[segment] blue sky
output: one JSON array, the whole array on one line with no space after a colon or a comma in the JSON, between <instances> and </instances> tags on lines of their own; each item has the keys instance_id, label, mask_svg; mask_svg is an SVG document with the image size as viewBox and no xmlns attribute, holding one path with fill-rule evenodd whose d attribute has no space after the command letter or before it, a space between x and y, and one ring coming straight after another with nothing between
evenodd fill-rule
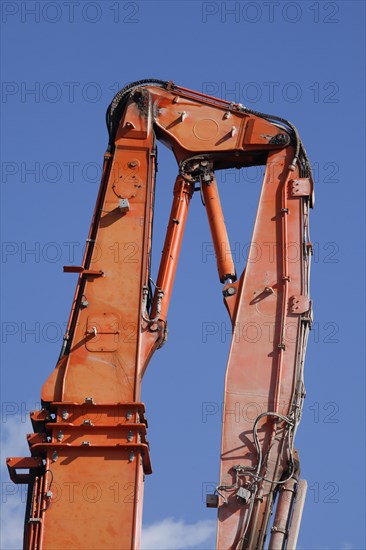
<instances>
[{"instance_id":1,"label":"blue sky","mask_svg":"<svg viewBox=\"0 0 366 550\"><path fill-rule=\"evenodd\" d=\"M309 341L306 365L307 400L297 439L303 475L310 485L299 540L299 549L361 550L366 547L363 530L364 488L364 191L364 2L151 2L80 2L1 2L2 14L2 326L2 437L5 456L27 453L24 434L31 429L25 418L39 401L41 386L56 363L76 281L75 276L62 274L62 266L80 262L98 187L102 159L107 143L104 115L111 98L123 84L146 77L160 78L291 120L297 126L313 166L316 189L316 208L311 213L311 233L315 251L312 269L312 294L315 318ZM214 548L215 510L205 510L203 494L218 481L222 392L229 344L229 320L224 308L205 214L198 198L193 198L169 313L169 342L156 353L145 376L143 391L149 422L153 475L146 479L144 518L146 548ZM218 174L222 202L238 271L242 269L251 235L261 181L260 169ZM156 270L170 208L176 165L168 150L160 147L155 223L154 265ZM19 533L23 513L20 488L11 488L5 473L2 481L3 549L20 548Z\"/></svg>"}]
</instances>

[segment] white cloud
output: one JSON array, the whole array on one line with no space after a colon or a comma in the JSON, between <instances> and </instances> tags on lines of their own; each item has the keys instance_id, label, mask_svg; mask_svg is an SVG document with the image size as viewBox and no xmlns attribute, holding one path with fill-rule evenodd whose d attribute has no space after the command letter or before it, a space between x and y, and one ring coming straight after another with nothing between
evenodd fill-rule
<instances>
[{"instance_id":1,"label":"white cloud","mask_svg":"<svg viewBox=\"0 0 366 550\"><path fill-rule=\"evenodd\" d=\"M30 423L21 422L19 417L12 416L3 420L1 424L1 480L1 531L0 548L3 550L20 550L23 545L23 530L26 496L26 485L14 485L9 478L6 463L6 458L13 456L29 456L29 451L26 439L26 434L32 431Z\"/></svg>"},{"instance_id":2,"label":"white cloud","mask_svg":"<svg viewBox=\"0 0 366 550\"><path fill-rule=\"evenodd\" d=\"M216 521L212 520L202 520L192 524L187 524L183 521L178 521L171 518L166 519L143 528L141 550L183 550L199 548L201 544L206 543L205 550L209 550L211 543L211 548L215 547L214 537L216 529Z\"/></svg>"}]
</instances>

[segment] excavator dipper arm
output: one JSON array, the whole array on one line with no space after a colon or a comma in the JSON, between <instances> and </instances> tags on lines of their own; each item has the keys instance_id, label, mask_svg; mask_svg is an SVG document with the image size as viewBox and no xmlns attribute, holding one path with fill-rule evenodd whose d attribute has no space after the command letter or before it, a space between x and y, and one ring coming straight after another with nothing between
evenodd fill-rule
<instances>
[{"instance_id":1,"label":"excavator dipper arm","mask_svg":"<svg viewBox=\"0 0 366 550\"><path fill-rule=\"evenodd\" d=\"M278 501L270 541L270 549L295 548L306 485L299 477L299 461L293 443L304 399L303 368L307 335L311 320L311 303L309 299L309 271L311 250L307 215L313 201L313 186L308 160L296 130L288 121L161 81L151 80L132 83L117 94L106 113L110 140L105 156L103 174L82 266L65 266L65 271L80 273L68 325L58 364L42 389L42 410L31 413L35 433L28 436L31 458L8 458L8 467L13 481L29 484L23 547L28 550L93 549L139 549L140 543L144 475L151 473L146 421L140 397L141 379L152 355L167 339L167 313L190 201L198 185L206 207L225 303L232 323L233 335L225 381L220 477L214 495L208 495L208 506L218 507L217 549L263 549L276 496ZM214 170L254 165L267 165L252 240L254 246L243 273L238 278L232 261ZM172 150L178 165L171 212L159 271L154 293L151 286L150 267L156 162L156 138Z\"/></svg>"}]
</instances>

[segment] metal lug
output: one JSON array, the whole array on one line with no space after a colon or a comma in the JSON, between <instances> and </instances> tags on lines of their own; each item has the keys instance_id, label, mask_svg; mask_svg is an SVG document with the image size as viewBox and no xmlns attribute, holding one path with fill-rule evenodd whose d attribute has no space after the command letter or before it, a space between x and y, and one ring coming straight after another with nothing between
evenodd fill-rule
<instances>
[{"instance_id":1,"label":"metal lug","mask_svg":"<svg viewBox=\"0 0 366 550\"><path fill-rule=\"evenodd\" d=\"M124 199L120 199L119 204L119 208L122 213L127 213L130 209L130 207L129 202L127 198L122 198Z\"/></svg>"},{"instance_id":2,"label":"metal lug","mask_svg":"<svg viewBox=\"0 0 366 550\"><path fill-rule=\"evenodd\" d=\"M206 494L206 507L209 508L218 508L218 495L216 494Z\"/></svg>"},{"instance_id":3,"label":"metal lug","mask_svg":"<svg viewBox=\"0 0 366 550\"><path fill-rule=\"evenodd\" d=\"M246 504L247 503L250 501L251 496L251 492L247 489L243 487L239 487L236 494L238 500L239 500Z\"/></svg>"}]
</instances>

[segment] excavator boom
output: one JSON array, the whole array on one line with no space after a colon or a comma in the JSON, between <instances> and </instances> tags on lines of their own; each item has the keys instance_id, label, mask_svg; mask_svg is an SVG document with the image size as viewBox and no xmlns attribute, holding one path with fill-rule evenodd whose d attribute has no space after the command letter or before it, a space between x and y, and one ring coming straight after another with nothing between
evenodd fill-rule
<instances>
[{"instance_id":1,"label":"excavator boom","mask_svg":"<svg viewBox=\"0 0 366 550\"><path fill-rule=\"evenodd\" d=\"M313 184L306 154L295 127L287 121L165 82L152 79L129 84L116 95L107 111L109 142L104 159L103 173L82 266L65 266L64 271L78 274L78 281L59 361L42 388L42 410L30 413L34 432L28 436L31 457L6 459L12 481L29 485L24 534L24 550L96 549L140 549L144 476L151 473L151 467L144 405L140 393L142 378L151 357L167 340L167 316L189 205L195 191L199 190L206 208L225 302L232 325L233 335L225 379L220 474L215 493L207 496L207 506L218 508L217 549L262 549L267 541L271 514L275 511L269 544L270 549L295 549L307 483L299 479L300 469L294 438L300 420L304 395L303 369L307 336L312 316L309 295L309 274L311 251L308 222L309 209L313 204ZM253 262L250 253L245 271L236 275L214 171L255 165L266 165L252 241L262 252ZM156 139L171 148L178 165L171 212L159 270L154 291L150 271L156 164Z\"/></svg>"}]
</instances>

